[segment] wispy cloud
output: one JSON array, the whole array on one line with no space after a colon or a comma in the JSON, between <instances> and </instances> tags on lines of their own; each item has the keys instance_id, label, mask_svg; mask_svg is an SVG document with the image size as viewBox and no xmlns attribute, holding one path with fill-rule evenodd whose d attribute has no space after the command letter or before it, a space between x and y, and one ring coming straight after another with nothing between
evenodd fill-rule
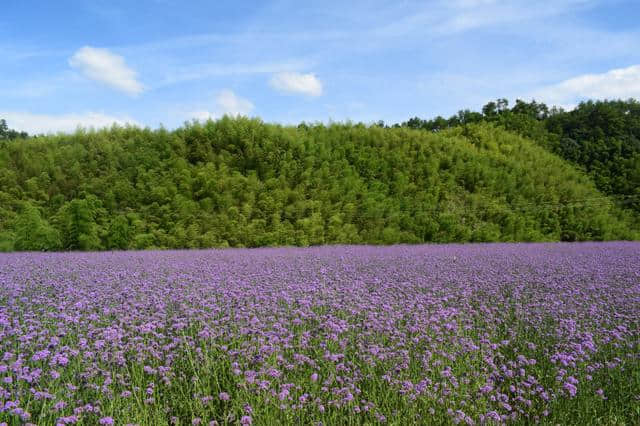
<instances>
[{"instance_id":1,"label":"wispy cloud","mask_svg":"<svg viewBox=\"0 0 640 426\"><path fill-rule=\"evenodd\" d=\"M273 76L269 84L276 89L285 92L300 94L311 96L318 96L322 95L323 89L322 83L313 73L303 74L295 72L282 72Z\"/></svg>"},{"instance_id":2,"label":"wispy cloud","mask_svg":"<svg viewBox=\"0 0 640 426\"><path fill-rule=\"evenodd\" d=\"M127 65L123 57L115 54L107 49L103 49L86 46L81 48L69 59L69 63L72 67L81 71L86 77L103 83L111 87L131 95L138 95L144 90L144 86L138 81L136 72Z\"/></svg>"},{"instance_id":3,"label":"wispy cloud","mask_svg":"<svg viewBox=\"0 0 640 426\"><path fill-rule=\"evenodd\" d=\"M224 64L220 63L214 64L198 64L180 68L168 72L160 85L162 86L175 84L183 82L200 80L215 77L246 75L257 74L269 74L299 69L308 65L309 61L299 59L279 62L260 62L252 64Z\"/></svg>"},{"instance_id":4,"label":"wispy cloud","mask_svg":"<svg viewBox=\"0 0 640 426\"><path fill-rule=\"evenodd\" d=\"M633 65L625 68L613 69L603 73L580 75L534 91L532 96L545 102L570 109L583 100L590 99L615 99L640 98L640 65Z\"/></svg>"},{"instance_id":5,"label":"wispy cloud","mask_svg":"<svg viewBox=\"0 0 640 426\"><path fill-rule=\"evenodd\" d=\"M50 75L45 77L32 79L24 81L17 80L5 80L0 85L0 91L6 100L11 98L24 100L25 99L40 98L54 95L57 92L66 87L72 78L64 72L59 75Z\"/></svg>"},{"instance_id":6,"label":"wispy cloud","mask_svg":"<svg viewBox=\"0 0 640 426\"><path fill-rule=\"evenodd\" d=\"M233 91L228 89L224 89L217 94L215 100L215 107L213 111L206 109L191 111L186 114L188 118L194 118L200 120L215 119L225 115L238 116L236 115L247 116L253 111L254 107L253 103L247 99L237 95Z\"/></svg>"},{"instance_id":7,"label":"wispy cloud","mask_svg":"<svg viewBox=\"0 0 640 426\"><path fill-rule=\"evenodd\" d=\"M508 1L488 0L443 0L431 4L423 9L406 14L402 17L377 29L375 33L381 36L404 36L409 34L422 33L432 36L448 36L483 28L490 28L498 30L502 27L543 18L558 16L569 13L574 13L579 9L589 7L597 3L595 0L541 0L536 3L536 7L531 7L531 3L527 0L512 0Z\"/></svg>"},{"instance_id":8,"label":"wispy cloud","mask_svg":"<svg viewBox=\"0 0 640 426\"><path fill-rule=\"evenodd\" d=\"M4 43L0 45L0 49L3 53L0 59L0 63L4 62L7 63L11 62L15 63L33 59L50 58L68 55L71 51L63 49L51 49L34 46L30 44L24 45L16 45Z\"/></svg>"},{"instance_id":9,"label":"wispy cloud","mask_svg":"<svg viewBox=\"0 0 640 426\"><path fill-rule=\"evenodd\" d=\"M64 132L73 132L77 127L90 128L101 128L110 126L115 123L121 125L127 124L140 125L136 121L128 117L120 116L115 116L96 112L76 113L55 115L43 114L37 114L26 112L4 111L0 111L0 117L5 119L11 128L33 134Z\"/></svg>"}]
</instances>

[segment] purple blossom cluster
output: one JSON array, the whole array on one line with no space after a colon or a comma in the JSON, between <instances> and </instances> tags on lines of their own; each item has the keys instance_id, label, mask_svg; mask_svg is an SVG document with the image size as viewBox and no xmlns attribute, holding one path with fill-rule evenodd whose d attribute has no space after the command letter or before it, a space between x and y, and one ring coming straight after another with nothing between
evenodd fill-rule
<instances>
[{"instance_id":1,"label":"purple blossom cluster","mask_svg":"<svg viewBox=\"0 0 640 426\"><path fill-rule=\"evenodd\" d=\"M0 255L0 422L123 424L143 422L135 410L157 412L171 423L214 424L265 424L260 416L277 411L305 414L305 419L324 419L332 412L382 423L402 412L403 407L420 406L413 421L428 422L429 416L463 424L501 423L516 420L542 421L559 401L575 399L592 388L591 381L604 371L622 371L640 360L640 243L584 243L580 244L509 244L397 246L391 247L347 246L273 249L94 253L17 253ZM189 411L175 411L171 404L176 389L188 389ZM595 385L593 394L603 401L608 395Z\"/></svg>"}]
</instances>

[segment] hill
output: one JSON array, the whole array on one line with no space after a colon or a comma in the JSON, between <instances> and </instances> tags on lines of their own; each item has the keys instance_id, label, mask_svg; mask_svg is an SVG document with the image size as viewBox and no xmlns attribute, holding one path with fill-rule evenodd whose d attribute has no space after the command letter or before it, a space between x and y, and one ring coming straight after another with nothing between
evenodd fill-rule
<instances>
[{"instance_id":1,"label":"hill","mask_svg":"<svg viewBox=\"0 0 640 426\"><path fill-rule=\"evenodd\" d=\"M434 133L409 129L347 124L284 126L263 123L257 119L226 117L217 121L190 123L174 131L122 127L0 142L0 245L5 250L79 250L330 244L335 243L364 243L377 244L435 242L593 240L638 238L632 219L598 191L588 176L533 142L489 124L471 124Z\"/></svg>"},{"instance_id":2,"label":"hill","mask_svg":"<svg viewBox=\"0 0 640 426\"><path fill-rule=\"evenodd\" d=\"M482 112L463 110L448 119L440 117L426 121L416 117L401 124L406 127L436 131L470 123L487 122L495 124L534 140L542 146L569 161L589 174L599 190L615 199L618 205L640 214L640 103L634 99L590 101L583 102L569 112L534 101L526 102L518 99L510 109L506 99L499 99L495 102L489 102L482 108Z\"/></svg>"}]
</instances>

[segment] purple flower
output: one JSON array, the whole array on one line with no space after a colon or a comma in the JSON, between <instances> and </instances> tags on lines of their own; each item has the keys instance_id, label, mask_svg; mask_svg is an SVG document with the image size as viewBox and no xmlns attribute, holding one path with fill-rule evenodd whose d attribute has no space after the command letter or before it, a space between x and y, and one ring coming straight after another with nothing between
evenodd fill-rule
<instances>
[{"instance_id":1,"label":"purple flower","mask_svg":"<svg viewBox=\"0 0 640 426\"><path fill-rule=\"evenodd\" d=\"M577 388L574 384L569 382L565 382L563 386L563 388L567 391L570 396L571 397L575 397L575 396L577 393Z\"/></svg>"},{"instance_id":2,"label":"purple flower","mask_svg":"<svg viewBox=\"0 0 640 426\"><path fill-rule=\"evenodd\" d=\"M60 417L56 423L96 422L106 413L111 401L125 405L134 394L150 405L161 388L179 385L184 378L180 369L186 353L195 370L189 398L210 405L212 396L229 402L235 389L242 394L257 395L289 413L318 409L314 414L347 408L353 422L385 414L394 420L403 413L364 399L369 380L379 384L381 392L397 392L408 405L430 400L445 410L450 407L452 423L544 421L549 403L576 397L581 380L592 381L597 389L603 370L614 369L616 374L637 358L634 349L640 335L629 319L639 317L638 243L581 244L445 245L376 247L354 246L216 251L0 254L0 382L0 411L19 418L30 401L41 401L59 413L73 412L77 417ZM229 367L237 382L225 392L208 396L205 370L212 356ZM241 401L241 410L218 420L234 425L255 414ZM476 397L485 401L484 417L471 407ZM306 380L287 383L287 378L306 371ZM48 422L34 410L32 423ZM430 411L425 409L424 417L412 420L425 423ZM605 392L599 388L592 396L605 398ZM202 412L183 413L193 419ZM176 238L155 233L154 238Z\"/></svg>"},{"instance_id":3,"label":"purple flower","mask_svg":"<svg viewBox=\"0 0 640 426\"><path fill-rule=\"evenodd\" d=\"M495 411L491 411L487 413L486 412L485 419L492 420L499 422L501 421L501 418L499 413Z\"/></svg>"}]
</instances>

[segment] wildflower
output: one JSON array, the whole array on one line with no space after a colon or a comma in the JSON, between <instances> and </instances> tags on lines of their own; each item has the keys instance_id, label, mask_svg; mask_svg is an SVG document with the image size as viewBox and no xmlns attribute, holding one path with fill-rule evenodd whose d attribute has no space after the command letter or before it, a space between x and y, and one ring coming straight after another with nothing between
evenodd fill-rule
<instances>
[{"instance_id":1,"label":"wildflower","mask_svg":"<svg viewBox=\"0 0 640 426\"><path fill-rule=\"evenodd\" d=\"M114 424L114 421L112 417L104 417L99 420L99 424L104 425L108 425L110 426Z\"/></svg>"},{"instance_id":2,"label":"wildflower","mask_svg":"<svg viewBox=\"0 0 640 426\"><path fill-rule=\"evenodd\" d=\"M219 395L219 399L223 401L229 401L230 399L230 398L229 394L225 392L221 392Z\"/></svg>"},{"instance_id":3,"label":"wildflower","mask_svg":"<svg viewBox=\"0 0 640 426\"><path fill-rule=\"evenodd\" d=\"M575 397L575 396L577 393L577 388L574 384L569 382L565 382L565 383L563 386L564 389L569 393L570 397Z\"/></svg>"},{"instance_id":4,"label":"wildflower","mask_svg":"<svg viewBox=\"0 0 640 426\"><path fill-rule=\"evenodd\" d=\"M278 395L278 397L280 400L281 401L285 400L289 395L289 390L287 389L283 389Z\"/></svg>"},{"instance_id":5,"label":"wildflower","mask_svg":"<svg viewBox=\"0 0 640 426\"><path fill-rule=\"evenodd\" d=\"M499 414L495 411L491 411L487 413L486 412L485 419L492 420L499 422L501 421L501 418Z\"/></svg>"},{"instance_id":6,"label":"wildflower","mask_svg":"<svg viewBox=\"0 0 640 426\"><path fill-rule=\"evenodd\" d=\"M252 423L252 418L249 416L246 415L242 417L240 422L241 422L242 425L251 425Z\"/></svg>"}]
</instances>

